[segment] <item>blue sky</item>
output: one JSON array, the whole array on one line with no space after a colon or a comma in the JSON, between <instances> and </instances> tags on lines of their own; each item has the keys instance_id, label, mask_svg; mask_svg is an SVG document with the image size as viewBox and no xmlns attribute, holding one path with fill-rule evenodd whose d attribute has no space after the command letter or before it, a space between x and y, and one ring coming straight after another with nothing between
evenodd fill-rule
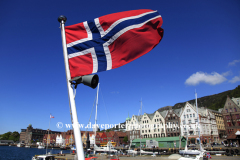
<instances>
[{"instance_id":1,"label":"blue sky","mask_svg":"<svg viewBox=\"0 0 240 160\"><path fill-rule=\"evenodd\" d=\"M60 129L55 125L59 122L66 124L71 123L69 108L63 56L61 34L57 18L61 15L65 15L68 19L65 25L71 25L112 13L130 10L143 9L158 10L163 19L164 38L151 52L128 64L116 69L99 73L100 83L98 124L117 124L125 121L128 115L138 114L140 107L140 100L143 100L143 112L152 113L159 108L194 99L194 92L196 88L199 97L207 96L236 88L240 83L240 28L240 2L236 0L205 0L185 1L173 0L169 1L151 0L115 0L67 1L63 0L53 1L0 1L0 13L1 17L0 32L1 77L0 90L0 107L1 111L0 120L0 134L10 131L19 131L25 128L30 124L35 128L47 129L49 125L49 118L50 112L54 117L51 121L51 129L57 131L67 131L66 126ZM76 101L79 123L86 125L89 120L97 90L80 84L77 90ZM95 114L93 113L91 119L93 124Z\"/></svg>"}]
</instances>

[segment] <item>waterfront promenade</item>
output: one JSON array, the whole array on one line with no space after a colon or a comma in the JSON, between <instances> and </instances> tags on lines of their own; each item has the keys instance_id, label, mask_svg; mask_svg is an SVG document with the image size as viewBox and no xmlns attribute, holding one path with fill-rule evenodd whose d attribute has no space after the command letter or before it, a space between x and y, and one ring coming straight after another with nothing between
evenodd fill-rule
<instances>
[{"instance_id":1,"label":"waterfront promenade","mask_svg":"<svg viewBox=\"0 0 240 160\"><path fill-rule=\"evenodd\" d=\"M173 156L172 154L170 158L168 155L154 157L150 156L143 156L127 157L119 157L120 160L179 160L177 159L181 156L177 154L174 154ZM211 159L214 160L239 160L240 158L240 156L217 156L213 155ZM65 159L69 160L74 159L74 155L68 154L63 157L64 156L56 156L57 159ZM98 157L96 160L108 160L111 158L106 156L100 155L102 156L95 156ZM112 158L114 158L113 156Z\"/></svg>"}]
</instances>

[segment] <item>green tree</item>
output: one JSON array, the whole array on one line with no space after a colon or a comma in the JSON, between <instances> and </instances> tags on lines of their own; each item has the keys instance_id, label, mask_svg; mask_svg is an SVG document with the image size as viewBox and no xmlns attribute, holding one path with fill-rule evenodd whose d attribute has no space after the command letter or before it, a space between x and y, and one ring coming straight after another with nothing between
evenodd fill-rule
<instances>
[{"instance_id":1,"label":"green tree","mask_svg":"<svg viewBox=\"0 0 240 160\"><path fill-rule=\"evenodd\" d=\"M195 138L191 138L191 140L190 140L192 144L195 144Z\"/></svg>"},{"instance_id":2,"label":"green tree","mask_svg":"<svg viewBox=\"0 0 240 160\"><path fill-rule=\"evenodd\" d=\"M2 134L1 137L2 140L9 140L9 138L12 133L13 132L9 132Z\"/></svg>"},{"instance_id":3,"label":"green tree","mask_svg":"<svg viewBox=\"0 0 240 160\"><path fill-rule=\"evenodd\" d=\"M123 140L123 141L127 143L128 141L128 136L125 136Z\"/></svg>"},{"instance_id":4,"label":"green tree","mask_svg":"<svg viewBox=\"0 0 240 160\"><path fill-rule=\"evenodd\" d=\"M20 137L20 134L16 131L15 131L9 136L9 140L18 141Z\"/></svg>"},{"instance_id":5,"label":"green tree","mask_svg":"<svg viewBox=\"0 0 240 160\"><path fill-rule=\"evenodd\" d=\"M9 140L18 141L20 137L20 134L16 131L12 132L8 132L1 135L0 138L2 140Z\"/></svg>"}]
</instances>

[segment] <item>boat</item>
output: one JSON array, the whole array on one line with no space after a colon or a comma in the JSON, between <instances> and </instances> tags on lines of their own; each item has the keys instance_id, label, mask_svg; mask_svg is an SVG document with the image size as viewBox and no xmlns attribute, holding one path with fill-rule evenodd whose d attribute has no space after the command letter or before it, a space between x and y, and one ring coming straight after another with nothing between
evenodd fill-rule
<instances>
[{"instance_id":1,"label":"boat","mask_svg":"<svg viewBox=\"0 0 240 160\"><path fill-rule=\"evenodd\" d=\"M202 151L201 150L200 154L195 157L191 157L188 155L184 157L181 157L177 160L199 160L203 158L204 152Z\"/></svg>"},{"instance_id":2,"label":"boat","mask_svg":"<svg viewBox=\"0 0 240 160\"><path fill-rule=\"evenodd\" d=\"M41 145L40 146L39 144L38 149L45 149L45 146Z\"/></svg>"},{"instance_id":3,"label":"boat","mask_svg":"<svg viewBox=\"0 0 240 160\"><path fill-rule=\"evenodd\" d=\"M61 145L60 148L62 150L66 150L66 148L67 150L66 145Z\"/></svg>"},{"instance_id":4,"label":"boat","mask_svg":"<svg viewBox=\"0 0 240 160\"><path fill-rule=\"evenodd\" d=\"M108 152L113 153L111 152L117 153L117 151L109 141L106 146L100 147L98 147L95 143L94 146L94 151L98 153L110 153Z\"/></svg>"},{"instance_id":5,"label":"boat","mask_svg":"<svg viewBox=\"0 0 240 160\"><path fill-rule=\"evenodd\" d=\"M131 150L126 150L128 154L138 154L151 155L155 155L159 153L157 152L152 152L141 150L139 151L133 150L129 149Z\"/></svg>"},{"instance_id":6,"label":"boat","mask_svg":"<svg viewBox=\"0 0 240 160\"><path fill-rule=\"evenodd\" d=\"M74 146L73 146L69 149L76 151L76 147Z\"/></svg>"},{"instance_id":7,"label":"boat","mask_svg":"<svg viewBox=\"0 0 240 160\"><path fill-rule=\"evenodd\" d=\"M18 142L17 147L23 147L23 144L19 143Z\"/></svg>"},{"instance_id":8,"label":"boat","mask_svg":"<svg viewBox=\"0 0 240 160\"><path fill-rule=\"evenodd\" d=\"M32 160L54 160L55 158L55 156L53 155L34 155L36 156L32 157Z\"/></svg>"},{"instance_id":9,"label":"boat","mask_svg":"<svg viewBox=\"0 0 240 160\"><path fill-rule=\"evenodd\" d=\"M187 143L186 143L185 147L185 149L183 150L179 150L179 153L185 155L203 155L206 150L205 151L201 145L200 133L199 120L198 110L197 101L197 93L195 92L196 105L197 115L197 121L199 129L199 142L200 150L188 150ZM187 133L186 138L187 138L186 142L187 142L188 142L188 131L187 129ZM188 157L182 157L185 158L190 158Z\"/></svg>"},{"instance_id":10,"label":"boat","mask_svg":"<svg viewBox=\"0 0 240 160\"><path fill-rule=\"evenodd\" d=\"M31 146L29 145L25 145L25 148L31 148Z\"/></svg>"},{"instance_id":11,"label":"boat","mask_svg":"<svg viewBox=\"0 0 240 160\"><path fill-rule=\"evenodd\" d=\"M185 149L183 150L179 150L179 154L186 155L198 155L202 152L199 150L188 150L187 143L186 144L185 147ZM188 142L188 129L187 131L186 142L187 142Z\"/></svg>"}]
</instances>

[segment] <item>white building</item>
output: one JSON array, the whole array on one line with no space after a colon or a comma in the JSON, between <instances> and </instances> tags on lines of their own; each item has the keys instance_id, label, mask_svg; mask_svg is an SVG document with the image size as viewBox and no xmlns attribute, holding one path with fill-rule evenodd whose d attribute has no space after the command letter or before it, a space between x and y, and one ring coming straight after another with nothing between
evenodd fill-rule
<instances>
[{"instance_id":1,"label":"white building","mask_svg":"<svg viewBox=\"0 0 240 160\"><path fill-rule=\"evenodd\" d=\"M65 144L65 139L63 138L61 134L58 134L56 138L56 145L61 145Z\"/></svg>"},{"instance_id":2,"label":"white building","mask_svg":"<svg viewBox=\"0 0 240 160\"><path fill-rule=\"evenodd\" d=\"M190 137L194 138L197 138L198 134L197 123L197 113L196 108L191 105L191 104L187 102L183 108L182 113L180 115L180 119L181 135L183 136L187 136L188 133L190 139Z\"/></svg>"},{"instance_id":3,"label":"white building","mask_svg":"<svg viewBox=\"0 0 240 160\"><path fill-rule=\"evenodd\" d=\"M203 107L199 108L199 110L201 131L201 135L204 141L209 142L217 142L219 139L218 129L217 127L216 118L214 114L209 110ZM208 141L207 139L208 137Z\"/></svg>"},{"instance_id":4,"label":"white building","mask_svg":"<svg viewBox=\"0 0 240 160\"><path fill-rule=\"evenodd\" d=\"M142 116L137 116L133 115L132 118L129 118L129 116L126 120L126 131L129 131L130 133L130 140L131 140L142 137L143 138L163 137L167 136L166 135L165 128L165 118L167 111L160 112L156 111L155 113L151 114L144 113Z\"/></svg>"},{"instance_id":5,"label":"white building","mask_svg":"<svg viewBox=\"0 0 240 160\"><path fill-rule=\"evenodd\" d=\"M142 120L142 130L141 134L143 137L144 138L149 138L164 137L166 136L165 127L165 118L167 111L160 112L156 111L156 112L152 114L148 114L144 113Z\"/></svg>"},{"instance_id":6,"label":"white building","mask_svg":"<svg viewBox=\"0 0 240 160\"><path fill-rule=\"evenodd\" d=\"M202 107L197 109L199 110L198 111L199 115L198 114L199 119L200 135L202 142L209 142L218 141L218 131L216 122L215 115L211 113L211 111ZM199 130L197 120L197 115L196 106L194 106L187 102L184 107L182 113L180 117L181 125L181 134L182 136L186 136L188 134L189 139L193 138L198 139L199 137Z\"/></svg>"}]
</instances>

